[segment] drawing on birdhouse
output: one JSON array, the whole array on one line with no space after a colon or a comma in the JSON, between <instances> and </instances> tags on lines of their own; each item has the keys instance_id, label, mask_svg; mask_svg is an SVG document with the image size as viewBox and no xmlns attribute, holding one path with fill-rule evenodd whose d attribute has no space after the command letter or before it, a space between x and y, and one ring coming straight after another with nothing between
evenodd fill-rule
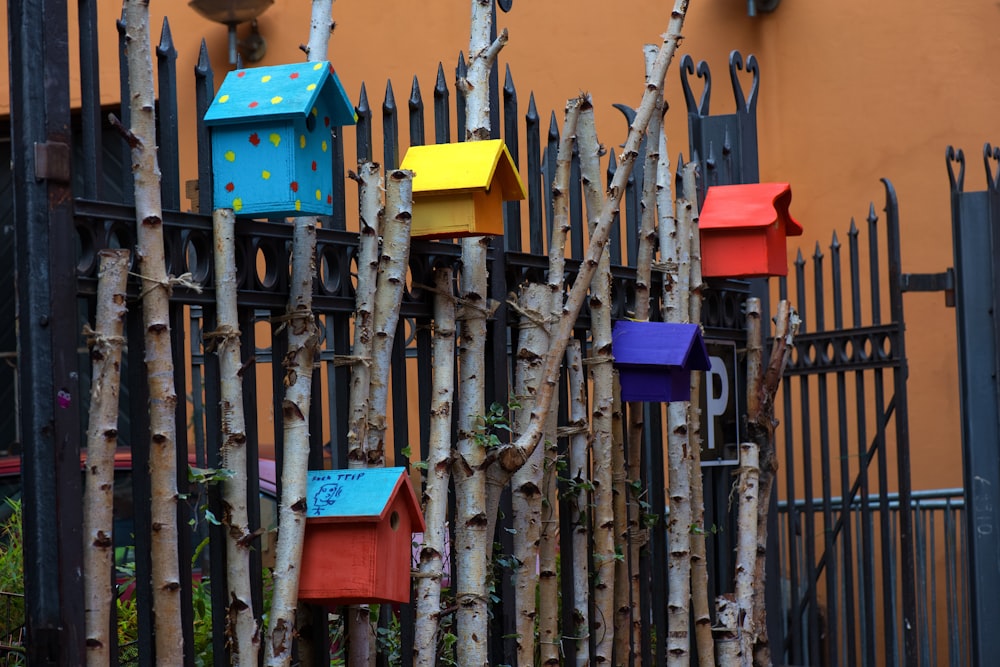
<instances>
[{"instance_id":1,"label":"drawing on birdhouse","mask_svg":"<svg viewBox=\"0 0 1000 667\"><path fill-rule=\"evenodd\" d=\"M413 212L411 236L426 238L449 238L485 235L500 235L504 233L502 206L504 201L526 199L526 192L510 153L502 140L491 140L409 147L400 168L413 171Z\"/></svg>"},{"instance_id":2,"label":"drawing on birdhouse","mask_svg":"<svg viewBox=\"0 0 1000 667\"><path fill-rule=\"evenodd\" d=\"M612 334L612 347L615 368L619 371L622 400L627 401L669 402L690 400L690 372L696 370L706 371L710 369L710 359L699 325L691 324L621 320L616 322Z\"/></svg>"},{"instance_id":3,"label":"drawing on birdhouse","mask_svg":"<svg viewBox=\"0 0 1000 667\"><path fill-rule=\"evenodd\" d=\"M205 125L210 127L214 184L213 207L230 208L239 216L278 218L300 215L330 215L333 206L332 149L333 133L337 127L355 124L355 110L330 63L322 61L235 70L227 75L204 118Z\"/></svg>"},{"instance_id":4,"label":"drawing on birdhouse","mask_svg":"<svg viewBox=\"0 0 1000 667\"><path fill-rule=\"evenodd\" d=\"M343 604L367 602L409 602L410 596L411 543L413 533L424 532L425 525L417 498L405 467L368 469L309 471L307 483L307 518L300 577L299 600L328 604Z\"/></svg>"},{"instance_id":5,"label":"drawing on birdhouse","mask_svg":"<svg viewBox=\"0 0 1000 667\"><path fill-rule=\"evenodd\" d=\"M788 183L763 183L755 184L712 186L707 190L699 221L703 277L751 277L782 276L787 275L786 237L802 235L804 228L790 215L791 189Z\"/></svg>"}]
</instances>

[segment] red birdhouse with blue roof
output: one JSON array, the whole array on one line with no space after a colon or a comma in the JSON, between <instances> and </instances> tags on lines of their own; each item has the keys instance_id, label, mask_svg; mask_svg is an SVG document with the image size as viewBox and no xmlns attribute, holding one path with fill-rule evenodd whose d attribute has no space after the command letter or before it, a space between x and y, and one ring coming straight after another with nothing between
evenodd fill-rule
<instances>
[{"instance_id":1,"label":"red birdhouse with blue roof","mask_svg":"<svg viewBox=\"0 0 1000 667\"><path fill-rule=\"evenodd\" d=\"M712 186L707 190L699 221L701 244L702 274L706 277L753 277L782 276L787 275L786 237L802 235L804 229L790 214L791 191L788 183L763 183L755 184Z\"/></svg>"},{"instance_id":2,"label":"red birdhouse with blue roof","mask_svg":"<svg viewBox=\"0 0 1000 667\"><path fill-rule=\"evenodd\" d=\"M405 467L309 471L307 483L307 517L300 576L299 600L334 605L373 602L409 602L412 545L412 533L424 532L425 526L419 503Z\"/></svg>"},{"instance_id":3,"label":"red birdhouse with blue roof","mask_svg":"<svg viewBox=\"0 0 1000 667\"><path fill-rule=\"evenodd\" d=\"M214 179L213 204L214 208L231 208L239 216L280 218L288 216L332 214L333 189L331 141L337 127L355 124L355 112L331 64L324 61L235 70L227 75L203 120L211 129L212 158Z\"/></svg>"},{"instance_id":4,"label":"red birdhouse with blue roof","mask_svg":"<svg viewBox=\"0 0 1000 667\"><path fill-rule=\"evenodd\" d=\"M621 320L616 322L612 334L612 349L615 367L618 371L622 400L640 402L666 402L690 400L690 373L695 370L708 371L711 365L709 355L699 325L692 324Z\"/></svg>"}]
</instances>

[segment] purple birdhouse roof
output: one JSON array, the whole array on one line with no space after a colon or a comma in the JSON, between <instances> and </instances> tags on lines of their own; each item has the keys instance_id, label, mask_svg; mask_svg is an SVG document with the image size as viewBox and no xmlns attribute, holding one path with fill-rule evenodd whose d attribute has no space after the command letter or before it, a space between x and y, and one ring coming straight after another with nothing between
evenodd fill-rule
<instances>
[{"instance_id":1,"label":"purple birdhouse roof","mask_svg":"<svg viewBox=\"0 0 1000 667\"><path fill-rule=\"evenodd\" d=\"M641 322L622 320L615 323L612 344L616 366L659 366L687 370L710 370L710 360L699 326L695 324L690 324L655 322Z\"/></svg>"},{"instance_id":2,"label":"purple birdhouse roof","mask_svg":"<svg viewBox=\"0 0 1000 667\"><path fill-rule=\"evenodd\" d=\"M712 186L707 191L698 224L702 232L726 229L743 229L762 228L777 223L781 225L786 236L797 236L803 234L803 228L790 214L791 190L787 182Z\"/></svg>"}]
</instances>

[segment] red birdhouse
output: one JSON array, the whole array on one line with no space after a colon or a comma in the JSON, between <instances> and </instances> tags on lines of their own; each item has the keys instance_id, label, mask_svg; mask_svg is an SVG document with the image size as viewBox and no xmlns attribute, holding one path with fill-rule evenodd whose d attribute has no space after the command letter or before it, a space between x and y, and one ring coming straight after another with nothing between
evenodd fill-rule
<instances>
[{"instance_id":1,"label":"red birdhouse","mask_svg":"<svg viewBox=\"0 0 1000 667\"><path fill-rule=\"evenodd\" d=\"M703 277L749 277L782 276L787 274L786 237L802 235L803 228L789 213L791 191L788 183L763 183L757 184L713 186L708 188L699 220Z\"/></svg>"},{"instance_id":2,"label":"red birdhouse","mask_svg":"<svg viewBox=\"0 0 1000 667\"><path fill-rule=\"evenodd\" d=\"M419 504L406 470L399 468L309 471L307 520L300 575L299 600L334 605L373 602L410 602L411 545L412 533L425 531L425 527Z\"/></svg>"}]
</instances>

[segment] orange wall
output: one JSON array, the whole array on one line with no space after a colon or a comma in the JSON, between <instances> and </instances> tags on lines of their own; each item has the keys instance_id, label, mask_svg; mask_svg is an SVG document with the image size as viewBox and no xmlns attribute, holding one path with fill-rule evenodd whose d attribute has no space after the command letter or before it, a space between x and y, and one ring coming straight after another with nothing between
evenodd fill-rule
<instances>
[{"instance_id":1,"label":"orange wall","mask_svg":"<svg viewBox=\"0 0 1000 667\"><path fill-rule=\"evenodd\" d=\"M872 200L882 209L881 176L891 177L900 195L902 214L904 272L938 272L951 264L949 200L943 154L949 142L964 148L970 156L969 189L982 189L977 154L990 135L1000 93L992 72L992 47L1000 13L994 3L962 0L946 3L905 0L820 2L784 1L773 14L748 18L744 0L709 0L692 3L681 52L709 61L714 75L713 111L732 111L726 64L729 50L757 54L762 72L759 112L761 179L791 181L794 194L793 213L806 227L800 245L809 256L818 241L826 252L834 228L842 239L851 215L862 221ZM511 66L523 115L532 89L546 130L550 110L561 111L566 99L585 89L594 95L600 135L606 146L617 146L624 140L625 124L610 103L637 105L643 88L641 44L656 41L668 23L670 2L646 0L551 2L516 0L511 14L501 14L497 23L511 32L500 61ZM419 75L428 108L438 61L442 61L451 84L458 51L468 49L468 2L372 3L341 0L333 5L337 25L329 54L353 99L364 79L377 118L386 79L392 78L397 101L405 107L413 74ZM942 294L906 296L915 489L955 486L961 483L954 313L943 308ZM189 82L202 36L207 40L219 84L226 69L226 28L202 20L183 2L151 4L156 35L165 10L170 12L182 90L180 131L190 136L195 122ZM309 2L280 0L260 18L260 30L269 43L264 65L302 59L298 46L307 39ZM114 25L122 4L116 0L101 0L102 98L117 103L117 36ZM669 72L667 97L674 107L667 120L671 155L687 150L686 123L676 66ZM182 146L183 179L194 178L194 145ZM8 113L6 62L0 69L0 114ZM78 100L78 76L73 74L73 97ZM0 23L0 39L6 39L6 16ZM76 3L69 3L73 26Z\"/></svg>"}]
</instances>

